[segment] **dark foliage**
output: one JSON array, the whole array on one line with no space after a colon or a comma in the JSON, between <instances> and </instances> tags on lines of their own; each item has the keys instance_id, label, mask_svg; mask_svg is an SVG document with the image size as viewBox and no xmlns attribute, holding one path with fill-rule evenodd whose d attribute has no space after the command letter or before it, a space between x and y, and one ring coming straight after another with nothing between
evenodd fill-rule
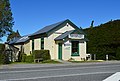
<instances>
[{"instance_id":1,"label":"dark foliage","mask_svg":"<svg viewBox=\"0 0 120 81\"><path fill-rule=\"evenodd\" d=\"M21 37L21 36L18 30L15 32L13 31L8 35L7 40L8 42L11 38L12 39L15 37Z\"/></svg>"},{"instance_id":2,"label":"dark foliage","mask_svg":"<svg viewBox=\"0 0 120 81\"><path fill-rule=\"evenodd\" d=\"M5 45L4 44L0 44L0 64L7 64L11 63L9 60L9 55L5 53Z\"/></svg>"},{"instance_id":3,"label":"dark foliage","mask_svg":"<svg viewBox=\"0 0 120 81\"><path fill-rule=\"evenodd\" d=\"M113 20L115 21L110 21L104 24L102 24L98 26L91 28L84 29L84 30L87 34L87 39L88 37L89 41L87 45L88 45L88 53L95 54L96 54L97 57L95 58L99 59L103 59L104 60L107 53L109 55L109 59L111 60L113 59L117 59L118 54L119 55L117 51L119 48L117 47L120 47L120 20Z\"/></svg>"},{"instance_id":4,"label":"dark foliage","mask_svg":"<svg viewBox=\"0 0 120 81\"><path fill-rule=\"evenodd\" d=\"M12 14L10 6L10 4L9 0L0 0L0 38L4 36L9 34L12 30L13 22Z\"/></svg>"}]
</instances>

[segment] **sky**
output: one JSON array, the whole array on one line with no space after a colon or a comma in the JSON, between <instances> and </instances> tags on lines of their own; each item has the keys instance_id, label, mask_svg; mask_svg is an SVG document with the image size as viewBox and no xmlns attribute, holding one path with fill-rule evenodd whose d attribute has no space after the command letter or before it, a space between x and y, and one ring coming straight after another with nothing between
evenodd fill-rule
<instances>
[{"instance_id":1,"label":"sky","mask_svg":"<svg viewBox=\"0 0 120 81\"><path fill-rule=\"evenodd\" d=\"M92 20L94 20L94 26L101 25L99 24L105 23L111 20L111 19L113 20L120 19L120 0L10 0L11 8L13 14L14 22L15 22L13 28L14 31L18 30L22 36L24 35L31 34L44 27L45 26L61 21L66 20L64 19L69 19L75 24L79 27L86 28L90 27Z\"/></svg>"}]
</instances>

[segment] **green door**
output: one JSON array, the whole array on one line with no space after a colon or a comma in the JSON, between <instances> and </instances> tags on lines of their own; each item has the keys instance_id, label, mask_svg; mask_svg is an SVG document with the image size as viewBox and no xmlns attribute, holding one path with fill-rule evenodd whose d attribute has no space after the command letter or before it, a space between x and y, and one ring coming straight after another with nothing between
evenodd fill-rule
<instances>
[{"instance_id":1,"label":"green door","mask_svg":"<svg viewBox=\"0 0 120 81\"><path fill-rule=\"evenodd\" d=\"M58 43L58 59L62 60L62 43Z\"/></svg>"}]
</instances>

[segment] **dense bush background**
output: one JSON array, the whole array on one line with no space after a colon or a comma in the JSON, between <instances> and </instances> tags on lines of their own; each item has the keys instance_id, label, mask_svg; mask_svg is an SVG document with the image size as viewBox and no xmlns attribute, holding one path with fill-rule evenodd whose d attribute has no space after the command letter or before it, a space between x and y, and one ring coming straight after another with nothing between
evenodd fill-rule
<instances>
[{"instance_id":1,"label":"dense bush background","mask_svg":"<svg viewBox=\"0 0 120 81\"><path fill-rule=\"evenodd\" d=\"M105 57L107 53L109 56L109 60L113 60L117 59L115 60L120 60L120 20L116 20L112 21L112 20L104 24L102 24L100 25L95 27L89 28L84 29L85 33L86 31L87 37L89 40L87 44L88 53L92 54L96 54L96 59L100 59L101 61L101 59L105 60L106 59Z\"/></svg>"}]
</instances>

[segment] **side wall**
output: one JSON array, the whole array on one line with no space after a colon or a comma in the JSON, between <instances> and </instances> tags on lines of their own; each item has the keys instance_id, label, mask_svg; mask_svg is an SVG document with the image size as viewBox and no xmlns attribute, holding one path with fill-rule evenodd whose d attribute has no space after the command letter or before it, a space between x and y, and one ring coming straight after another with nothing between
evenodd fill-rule
<instances>
[{"instance_id":1,"label":"side wall","mask_svg":"<svg viewBox=\"0 0 120 81\"><path fill-rule=\"evenodd\" d=\"M29 41L25 43L24 46L24 52L25 54L30 55L30 41Z\"/></svg>"}]
</instances>

